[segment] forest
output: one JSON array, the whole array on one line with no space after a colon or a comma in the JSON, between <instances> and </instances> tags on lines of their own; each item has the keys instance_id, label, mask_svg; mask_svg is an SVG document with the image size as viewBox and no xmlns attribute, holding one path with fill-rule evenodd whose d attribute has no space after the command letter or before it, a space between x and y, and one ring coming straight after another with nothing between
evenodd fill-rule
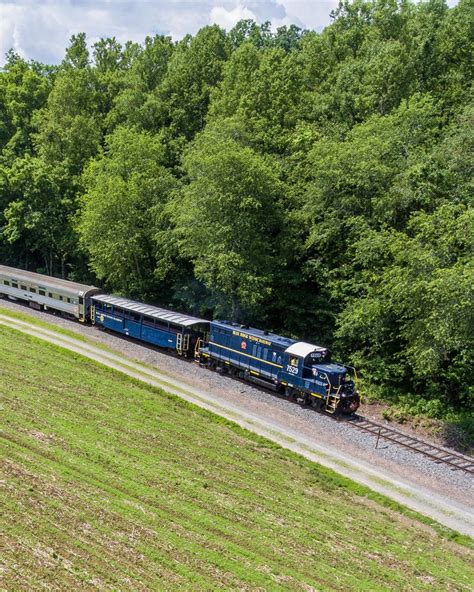
<instances>
[{"instance_id":1,"label":"forest","mask_svg":"<svg viewBox=\"0 0 474 592\"><path fill-rule=\"evenodd\" d=\"M228 32L214 24L176 42L165 36L148 37L140 44L105 38L90 46L84 33L74 34L59 66L39 63L9 52L0 75L0 260L5 264L101 286L112 293L210 318L229 318L333 348L334 357L358 367L367 399L392 401L407 412L462 422L473 432L473 382L473 175L474 111L472 97L473 0L462 0L451 9L444 0L413 2L409 0L344 0L331 15L331 24L320 33L291 26L274 29L244 19Z\"/></svg>"}]
</instances>

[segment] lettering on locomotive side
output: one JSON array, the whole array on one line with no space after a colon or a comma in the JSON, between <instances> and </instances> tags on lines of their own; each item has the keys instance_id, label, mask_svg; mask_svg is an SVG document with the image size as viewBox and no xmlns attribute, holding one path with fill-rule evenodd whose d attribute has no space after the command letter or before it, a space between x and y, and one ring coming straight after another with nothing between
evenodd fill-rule
<instances>
[{"instance_id":1,"label":"lettering on locomotive side","mask_svg":"<svg viewBox=\"0 0 474 592\"><path fill-rule=\"evenodd\" d=\"M241 337L241 338L250 340L263 345L271 346L271 342L255 336L242 332L235 330L231 333L235 336Z\"/></svg>"}]
</instances>

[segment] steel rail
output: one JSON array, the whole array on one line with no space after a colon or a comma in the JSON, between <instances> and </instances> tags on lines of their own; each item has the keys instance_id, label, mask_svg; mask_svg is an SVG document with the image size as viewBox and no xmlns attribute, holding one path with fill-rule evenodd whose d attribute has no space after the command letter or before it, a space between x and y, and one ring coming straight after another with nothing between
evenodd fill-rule
<instances>
[{"instance_id":1,"label":"steel rail","mask_svg":"<svg viewBox=\"0 0 474 592\"><path fill-rule=\"evenodd\" d=\"M460 470L472 475L474 475L474 459L427 442L387 426L372 421L358 415L342 418L345 423L372 435L377 438L376 448L380 439L385 440L412 451L423 455L429 458L438 464L444 464L449 466L454 470Z\"/></svg>"}]
</instances>

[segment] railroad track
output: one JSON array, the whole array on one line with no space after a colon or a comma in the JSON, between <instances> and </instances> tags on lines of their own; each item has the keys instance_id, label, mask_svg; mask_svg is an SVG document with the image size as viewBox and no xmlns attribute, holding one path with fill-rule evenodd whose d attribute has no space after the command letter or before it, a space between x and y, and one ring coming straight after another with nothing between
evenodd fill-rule
<instances>
[{"instance_id":1,"label":"railroad track","mask_svg":"<svg viewBox=\"0 0 474 592\"><path fill-rule=\"evenodd\" d=\"M444 464L450 466L452 470L460 470L472 475L474 475L474 459L463 455L426 442L405 433L367 419L358 415L354 415L344 419L345 422L353 427L370 434L377 438L376 447L378 447L379 441L384 440L423 455L429 458L438 464Z\"/></svg>"}]
</instances>

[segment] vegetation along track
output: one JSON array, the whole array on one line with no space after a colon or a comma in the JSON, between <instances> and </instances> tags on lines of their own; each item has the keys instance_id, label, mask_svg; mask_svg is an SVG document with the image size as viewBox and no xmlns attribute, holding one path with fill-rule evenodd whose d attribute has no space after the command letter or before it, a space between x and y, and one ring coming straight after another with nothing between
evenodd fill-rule
<instances>
[{"instance_id":1,"label":"vegetation along track","mask_svg":"<svg viewBox=\"0 0 474 592\"><path fill-rule=\"evenodd\" d=\"M474 459L468 457L461 454L440 447L424 441L397 430L369 420L362 416L355 414L352 416L341 417L349 425L372 435L377 438L377 445L380 440L389 441L397 445L423 455L440 464L444 464L449 466L454 470L460 470L472 475L474 475Z\"/></svg>"}]
</instances>

